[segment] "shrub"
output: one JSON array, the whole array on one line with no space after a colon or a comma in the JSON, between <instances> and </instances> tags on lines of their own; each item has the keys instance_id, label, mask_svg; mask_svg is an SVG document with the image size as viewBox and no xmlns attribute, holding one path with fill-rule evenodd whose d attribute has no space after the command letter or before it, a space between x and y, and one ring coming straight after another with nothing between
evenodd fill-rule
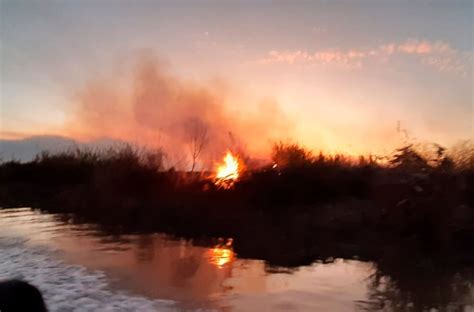
<instances>
[{"instance_id":1,"label":"shrub","mask_svg":"<svg viewBox=\"0 0 474 312\"><path fill-rule=\"evenodd\" d=\"M280 141L280 142L274 144L272 151L272 160L277 166L281 168L294 167L298 167L311 164L313 161L312 153L305 148L295 143L284 143Z\"/></svg>"}]
</instances>

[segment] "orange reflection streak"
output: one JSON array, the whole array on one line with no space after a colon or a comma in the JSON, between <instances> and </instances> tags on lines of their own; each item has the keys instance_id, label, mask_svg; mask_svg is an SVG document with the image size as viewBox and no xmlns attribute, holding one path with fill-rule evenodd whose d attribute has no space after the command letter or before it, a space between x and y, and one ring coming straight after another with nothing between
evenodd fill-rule
<instances>
[{"instance_id":1,"label":"orange reflection streak","mask_svg":"<svg viewBox=\"0 0 474 312\"><path fill-rule=\"evenodd\" d=\"M229 239L225 245L220 244L213 248L209 250L209 255L210 263L214 265L219 268L223 267L227 264L234 260L235 256L235 254L232 249L232 239Z\"/></svg>"}]
</instances>

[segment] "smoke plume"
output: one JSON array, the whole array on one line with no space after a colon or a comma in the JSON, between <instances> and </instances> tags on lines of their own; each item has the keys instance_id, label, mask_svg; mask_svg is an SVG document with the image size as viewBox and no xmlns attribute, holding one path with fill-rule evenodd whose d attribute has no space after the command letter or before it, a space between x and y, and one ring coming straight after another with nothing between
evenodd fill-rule
<instances>
[{"instance_id":1,"label":"smoke plume","mask_svg":"<svg viewBox=\"0 0 474 312\"><path fill-rule=\"evenodd\" d=\"M170 74L155 57L141 57L128 77L120 77L91 81L77 93L74 101L75 105L74 117L70 124L74 135L89 139L103 137L118 139L150 147L162 147L167 154L171 164L184 168L191 167L192 157L200 147L198 163L199 168L209 168L213 162L221 158L227 149L236 150L261 158L267 155L272 141L288 137L293 124L281 110L276 101L270 98L256 99L249 103L242 103L242 98L230 92L227 84L221 81L199 83L178 78Z\"/></svg>"}]
</instances>

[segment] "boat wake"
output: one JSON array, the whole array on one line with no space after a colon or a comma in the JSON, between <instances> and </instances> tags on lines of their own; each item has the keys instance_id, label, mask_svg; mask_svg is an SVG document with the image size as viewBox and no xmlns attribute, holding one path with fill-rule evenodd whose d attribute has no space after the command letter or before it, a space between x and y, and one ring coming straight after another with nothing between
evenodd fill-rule
<instances>
[{"instance_id":1,"label":"boat wake","mask_svg":"<svg viewBox=\"0 0 474 312\"><path fill-rule=\"evenodd\" d=\"M131 294L111 288L105 274L100 271L92 271L80 265L69 265L55 256L56 251L51 248L39 246L29 246L24 239L13 237L0 237L0 280L9 279L22 279L37 287L42 293L49 310L50 311L177 311L175 301L151 299Z\"/></svg>"}]
</instances>

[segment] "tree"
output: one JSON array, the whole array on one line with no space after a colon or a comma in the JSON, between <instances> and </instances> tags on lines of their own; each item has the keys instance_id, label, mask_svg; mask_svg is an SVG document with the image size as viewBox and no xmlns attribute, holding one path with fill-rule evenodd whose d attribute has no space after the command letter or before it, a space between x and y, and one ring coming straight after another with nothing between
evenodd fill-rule
<instances>
[{"instance_id":1,"label":"tree","mask_svg":"<svg viewBox=\"0 0 474 312\"><path fill-rule=\"evenodd\" d=\"M193 172L196 166L198 160L203 150L208 142L208 128L206 124L201 120L196 118L192 118L194 119L189 120L185 126L185 130L190 150L192 163L191 172Z\"/></svg>"}]
</instances>

